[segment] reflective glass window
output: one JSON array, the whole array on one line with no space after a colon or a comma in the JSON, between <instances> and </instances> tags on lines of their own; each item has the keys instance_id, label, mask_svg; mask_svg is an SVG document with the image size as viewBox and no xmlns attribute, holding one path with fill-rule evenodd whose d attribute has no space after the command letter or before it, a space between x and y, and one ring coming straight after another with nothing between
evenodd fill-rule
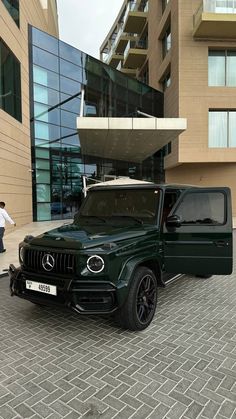
<instances>
[{"instance_id":1,"label":"reflective glass window","mask_svg":"<svg viewBox=\"0 0 236 419\"><path fill-rule=\"evenodd\" d=\"M53 140L48 140L35 138L35 147L40 148L42 147L43 149L47 148L54 149L59 149L61 146L61 140L60 138Z\"/></svg>"},{"instance_id":2,"label":"reflective glass window","mask_svg":"<svg viewBox=\"0 0 236 419\"><path fill-rule=\"evenodd\" d=\"M37 47L33 47L33 63L50 70L57 72L59 71L59 68L58 57Z\"/></svg>"},{"instance_id":3,"label":"reflective glass window","mask_svg":"<svg viewBox=\"0 0 236 419\"><path fill-rule=\"evenodd\" d=\"M49 160L43 159L37 159L36 162L36 169L49 170L50 170Z\"/></svg>"},{"instance_id":4,"label":"reflective glass window","mask_svg":"<svg viewBox=\"0 0 236 419\"><path fill-rule=\"evenodd\" d=\"M40 221L44 221L51 220L51 204L49 203L41 203L37 204L37 220Z\"/></svg>"},{"instance_id":5,"label":"reflective glass window","mask_svg":"<svg viewBox=\"0 0 236 419\"><path fill-rule=\"evenodd\" d=\"M68 78L61 76L60 79L60 88L61 92L63 92L67 94L73 95L81 91L81 84L78 82Z\"/></svg>"},{"instance_id":6,"label":"reflective glass window","mask_svg":"<svg viewBox=\"0 0 236 419\"><path fill-rule=\"evenodd\" d=\"M36 185L37 201L40 202L49 202L50 200L51 193L50 189L50 185L48 184L38 184Z\"/></svg>"},{"instance_id":7,"label":"reflective glass window","mask_svg":"<svg viewBox=\"0 0 236 419\"><path fill-rule=\"evenodd\" d=\"M44 122L50 123L53 124L60 125L60 113L59 109L51 109L51 107L35 102L34 105L34 119Z\"/></svg>"},{"instance_id":8,"label":"reflective glass window","mask_svg":"<svg viewBox=\"0 0 236 419\"><path fill-rule=\"evenodd\" d=\"M91 72L92 73L96 74L100 76L101 76L103 71L104 65L100 62L96 60L91 57L87 57L89 58L87 59L85 69Z\"/></svg>"},{"instance_id":9,"label":"reflective glass window","mask_svg":"<svg viewBox=\"0 0 236 419\"><path fill-rule=\"evenodd\" d=\"M62 110L61 111L61 125L67 127L76 129L76 120L78 116L78 114L76 114Z\"/></svg>"},{"instance_id":10,"label":"reflective glass window","mask_svg":"<svg viewBox=\"0 0 236 419\"><path fill-rule=\"evenodd\" d=\"M60 138L60 127L59 127L55 125L48 124L41 122L36 121L35 124L35 137L39 139L47 140L52 141Z\"/></svg>"},{"instance_id":11,"label":"reflective glass window","mask_svg":"<svg viewBox=\"0 0 236 419\"><path fill-rule=\"evenodd\" d=\"M80 111L81 100L80 99L80 95L77 95L79 96L72 99L71 100L71 96L65 94L61 94L61 100L62 104L61 105L61 109L67 110L77 114L79 115Z\"/></svg>"},{"instance_id":12,"label":"reflective glass window","mask_svg":"<svg viewBox=\"0 0 236 419\"><path fill-rule=\"evenodd\" d=\"M206 224L214 225L223 224L225 221L225 197L222 193L216 192L192 192L194 193L189 193L184 196L182 201L176 210L175 214L180 216L182 224L201 225L208 225Z\"/></svg>"},{"instance_id":13,"label":"reflective glass window","mask_svg":"<svg viewBox=\"0 0 236 419\"><path fill-rule=\"evenodd\" d=\"M69 45L57 40L49 35L33 29L33 53L34 67L33 71L34 91L34 112L31 116L34 136L36 179L34 194L36 197L34 218L41 220L65 218L71 218L81 202L82 175L86 173L91 178L101 178L101 172L110 178L116 176L146 177L152 180L154 173L160 175L164 169L159 169L160 163L153 157L141 165L135 165L124 162L81 155L80 141L76 125L76 117L80 114L81 100L81 81L85 86L85 94L84 115L91 116L127 116L136 112L137 107L144 112L159 116L162 112L162 94L130 78Z\"/></svg>"},{"instance_id":14,"label":"reflective glass window","mask_svg":"<svg viewBox=\"0 0 236 419\"><path fill-rule=\"evenodd\" d=\"M44 68L36 66L33 66L33 70L34 82L40 84L54 89L59 90L59 76L57 73L49 71Z\"/></svg>"},{"instance_id":15,"label":"reflective glass window","mask_svg":"<svg viewBox=\"0 0 236 419\"><path fill-rule=\"evenodd\" d=\"M82 74L83 76L82 68L71 63L62 59L60 59L60 73L65 76L68 77L68 76L72 79L81 82L83 81Z\"/></svg>"},{"instance_id":16,"label":"reflective glass window","mask_svg":"<svg viewBox=\"0 0 236 419\"><path fill-rule=\"evenodd\" d=\"M77 129L73 129L65 127L61 127L61 136L62 138L71 136L76 134L77 136L78 134Z\"/></svg>"},{"instance_id":17,"label":"reflective glass window","mask_svg":"<svg viewBox=\"0 0 236 419\"><path fill-rule=\"evenodd\" d=\"M36 158L49 159L49 151L48 149L36 148L35 150L35 154Z\"/></svg>"},{"instance_id":18,"label":"reflective glass window","mask_svg":"<svg viewBox=\"0 0 236 419\"><path fill-rule=\"evenodd\" d=\"M56 55L58 55L58 49L59 43L58 39L38 29L34 28L32 28L32 41L33 45L39 46L41 48Z\"/></svg>"},{"instance_id":19,"label":"reflective glass window","mask_svg":"<svg viewBox=\"0 0 236 419\"><path fill-rule=\"evenodd\" d=\"M40 85L34 84L34 100L40 103L53 106L55 105L59 105L59 92L56 91L45 87Z\"/></svg>"},{"instance_id":20,"label":"reflective glass window","mask_svg":"<svg viewBox=\"0 0 236 419\"><path fill-rule=\"evenodd\" d=\"M11 16L19 28L20 25L19 18L19 0L2 0L3 5L4 4L8 11Z\"/></svg>"},{"instance_id":21,"label":"reflective glass window","mask_svg":"<svg viewBox=\"0 0 236 419\"><path fill-rule=\"evenodd\" d=\"M88 72L86 74L87 83L87 87L89 88L93 88L99 91L103 90L102 89L102 78L94 73ZM109 80L108 81L109 83Z\"/></svg>"},{"instance_id":22,"label":"reflective glass window","mask_svg":"<svg viewBox=\"0 0 236 419\"><path fill-rule=\"evenodd\" d=\"M80 144L79 137L77 133L75 133L71 136L66 136L66 137L61 139L61 145L62 149L70 150L75 151L78 153L80 153Z\"/></svg>"},{"instance_id":23,"label":"reflective glass window","mask_svg":"<svg viewBox=\"0 0 236 419\"><path fill-rule=\"evenodd\" d=\"M81 51L61 41L59 43L59 53L62 58L75 64L78 66L83 67L84 62L86 54L85 54Z\"/></svg>"},{"instance_id":24,"label":"reflective glass window","mask_svg":"<svg viewBox=\"0 0 236 419\"><path fill-rule=\"evenodd\" d=\"M50 171L36 169L36 183L46 183L50 184Z\"/></svg>"},{"instance_id":25,"label":"reflective glass window","mask_svg":"<svg viewBox=\"0 0 236 419\"><path fill-rule=\"evenodd\" d=\"M9 114L16 119L21 122L22 118L21 97L21 80L20 63L15 56L3 41L0 38L0 108Z\"/></svg>"}]
</instances>

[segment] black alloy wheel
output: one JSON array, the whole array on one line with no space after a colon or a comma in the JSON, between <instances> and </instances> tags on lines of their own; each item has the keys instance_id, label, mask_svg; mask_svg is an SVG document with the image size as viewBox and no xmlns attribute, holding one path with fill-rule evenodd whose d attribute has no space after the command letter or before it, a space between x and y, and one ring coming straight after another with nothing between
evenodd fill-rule
<instances>
[{"instance_id":1,"label":"black alloy wheel","mask_svg":"<svg viewBox=\"0 0 236 419\"><path fill-rule=\"evenodd\" d=\"M136 331L145 329L151 322L155 313L157 302L157 281L153 271L146 267L142 266L138 267L134 273L127 298L124 304L118 312L116 317L123 328Z\"/></svg>"},{"instance_id":2,"label":"black alloy wheel","mask_svg":"<svg viewBox=\"0 0 236 419\"><path fill-rule=\"evenodd\" d=\"M137 316L140 322L146 324L149 320L151 316L152 319L153 315L153 310L155 309L156 295L156 281L154 277L148 273L148 274L144 275L141 280L139 286L137 293Z\"/></svg>"}]
</instances>

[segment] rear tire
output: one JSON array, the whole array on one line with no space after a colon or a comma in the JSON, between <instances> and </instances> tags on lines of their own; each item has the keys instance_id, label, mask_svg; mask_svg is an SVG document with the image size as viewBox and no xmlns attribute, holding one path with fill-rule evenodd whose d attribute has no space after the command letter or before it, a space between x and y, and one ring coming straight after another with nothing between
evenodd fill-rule
<instances>
[{"instance_id":1,"label":"rear tire","mask_svg":"<svg viewBox=\"0 0 236 419\"><path fill-rule=\"evenodd\" d=\"M203 274L201 275L194 275L198 278L207 279L213 276L211 275L213 274L204 274L206 275Z\"/></svg>"},{"instance_id":2,"label":"rear tire","mask_svg":"<svg viewBox=\"0 0 236 419\"><path fill-rule=\"evenodd\" d=\"M116 317L118 321L123 328L135 331L142 330L146 328L151 322L155 313L157 302L157 282L156 278L154 274L149 268L143 267L138 267L135 272L132 280L127 298L123 306L119 310Z\"/></svg>"}]
</instances>

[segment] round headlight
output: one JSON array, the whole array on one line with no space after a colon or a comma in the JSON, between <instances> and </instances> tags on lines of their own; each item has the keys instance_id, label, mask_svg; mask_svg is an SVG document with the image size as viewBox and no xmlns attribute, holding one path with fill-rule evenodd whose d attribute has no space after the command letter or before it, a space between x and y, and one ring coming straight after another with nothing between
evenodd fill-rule
<instances>
[{"instance_id":1,"label":"round headlight","mask_svg":"<svg viewBox=\"0 0 236 419\"><path fill-rule=\"evenodd\" d=\"M96 255L92 255L94 256L89 257L87 261L87 267L90 272L97 273L101 272L104 268L104 261L101 256Z\"/></svg>"},{"instance_id":2,"label":"round headlight","mask_svg":"<svg viewBox=\"0 0 236 419\"><path fill-rule=\"evenodd\" d=\"M20 263L23 263L24 261L24 247L20 247L19 250L19 257Z\"/></svg>"}]
</instances>

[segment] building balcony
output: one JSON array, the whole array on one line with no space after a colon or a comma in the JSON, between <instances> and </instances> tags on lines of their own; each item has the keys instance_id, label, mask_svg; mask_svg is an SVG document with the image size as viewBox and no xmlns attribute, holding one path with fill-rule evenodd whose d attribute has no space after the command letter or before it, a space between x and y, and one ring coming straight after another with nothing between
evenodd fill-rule
<instances>
[{"instance_id":1,"label":"building balcony","mask_svg":"<svg viewBox=\"0 0 236 419\"><path fill-rule=\"evenodd\" d=\"M124 32L140 34L142 31L147 21L148 13L148 2L143 0L139 0L133 1L131 0L127 5L126 14L125 12L124 21Z\"/></svg>"},{"instance_id":2,"label":"building balcony","mask_svg":"<svg viewBox=\"0 0 236 419\"><path fill-rule=\"evenodd\" d=\"M216 39L236 39L236 0L203 0L200 6L196 12L194 16L193 23L193 35L195 38Z\"/></svg>"},{"instance_id":3,"label":"building balcony","mask_svg":"<svg viewBox=\"0 0 236 419\"><path fill-rule=\"evenodd\" d=\"M124 57L123 68L137 69L138 68L142 67L147 57L147 42L144 40L141 40L137 41L129 41L126 48L124 52Z\"/></svg>"},{"instance_id":4,"label":"building balcony","mask_svg":"<svg viewBox=\"0 0 236 419\"><path fill-rule=\"evenodd\" d=\"M124 53L125 50L128 42L131 40L135 40L137 36L131 33L124 33L123 30L119 33L118 33L114 48L117 53Z\"/></svg>"},{"instance_id":5,"label":"building balcony","mask_svg":"<svg viewBox=\"0 0 236 419\"><path fill-rule=\"evenodd\" d=\"M137 72L137 70L132 68L125 68L124 69L123 64L121 60L117 67L117 71L118 70L124 74L130 77L136 78Z\"/></svg>"},{"instance_id":6,"label":"building balcony","mask_svg":"<svg viewBox=\"0 0 236 419\"><path fill-rule=\"evenodd\" d=\"M104 60L105 63L115 68L116 68L120 61L123 60L124 56L125 55L116 52L114 48L112 48L105 59Z\"/></svg>"}]
</instances>

